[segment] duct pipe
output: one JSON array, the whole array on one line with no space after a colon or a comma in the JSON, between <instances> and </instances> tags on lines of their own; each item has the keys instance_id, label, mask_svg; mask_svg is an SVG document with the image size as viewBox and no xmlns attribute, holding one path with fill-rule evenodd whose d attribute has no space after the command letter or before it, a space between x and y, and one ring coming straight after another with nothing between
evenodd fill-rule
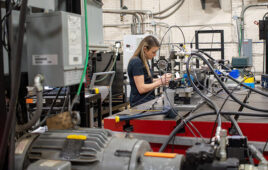
<instances>
[{"instance_id":1,"label":"duct pipe","mask_svg":"<svg viewBox=\"0 0 268 170\"><path fill-rule=\"evenodd\" d=\"M130 10L117 10L103 9L103 13L108 13L123 14L127 14L132 15L136 18L138 22L138 26L137 33L139 33L140 35L141 31L141 20L137 14L139 12L137 12Z\"/></svg>"}]
</instances>

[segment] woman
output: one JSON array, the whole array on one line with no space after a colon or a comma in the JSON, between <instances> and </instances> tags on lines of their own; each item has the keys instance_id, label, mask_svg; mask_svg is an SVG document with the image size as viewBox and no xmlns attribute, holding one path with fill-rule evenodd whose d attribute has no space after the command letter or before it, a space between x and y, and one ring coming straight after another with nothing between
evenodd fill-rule
<instances>
[{"instance_id":1,"label":"woman","mask_svg":"<svg viewBox=\"0 0 268 170\"><path fill-rule=\"evenodd\" d=\"M146 102L155 98L154 89L161 86L162 85L167 85L171 77L171 74L166 74L161 77L162 78L157 79L153 79L152 76L152 72L149 66L148 60L150 60L154 58L160 46L158 41L155 37L151 36L147 36L142 40L131 59L130 60L128 66L128 74L131 88L130 99L130 106L132 107Z\"/></svg>"}]
</instances>

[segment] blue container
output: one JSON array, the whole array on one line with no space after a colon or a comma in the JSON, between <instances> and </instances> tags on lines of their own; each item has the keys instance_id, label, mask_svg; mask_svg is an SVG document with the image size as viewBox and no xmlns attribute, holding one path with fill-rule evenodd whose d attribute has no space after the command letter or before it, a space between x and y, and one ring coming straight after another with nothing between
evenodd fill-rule
<instances>
[{"instance_id":1,"label":"blue container","mask_svg":"<svg viewBox=\"0 0 268 170\"><path fill-rule=\"evenodd\" d=\"M242 83L252 88L255 88L255 83Z\"/></svg>"},{"instance_id":2,"label":"blue container","mask_svg":"<svg viewBox=\"0 0 268 170\"><path fill-rule=\"evenodd\" d=\"M188 79L188 75L185 73L183 76L183 78ZM190 78L194 81L194 77L191 75L190 74ZM189 87L191 84L189 80L188 83Z\"/></svg>"},{"instance_id":3,"label":"blue container","mask_svg":"<svg viewBox=\"0 0 268 170\"><path fill-rule=\"evenodd\" d=\"M215 74L216 73L219 75L223 74L218 70L215 70Z\"/></svg>"},{"instance_id":4,"label":"blue container","mask_svg":"<svg viewBox=\"0 0 268 170\"><path fill-rule=\"evenodd\" d=\"M239 70L232 70L229 74L230 76L236 79L240 76L240 74Z\"/></svg>"}]
</instances>

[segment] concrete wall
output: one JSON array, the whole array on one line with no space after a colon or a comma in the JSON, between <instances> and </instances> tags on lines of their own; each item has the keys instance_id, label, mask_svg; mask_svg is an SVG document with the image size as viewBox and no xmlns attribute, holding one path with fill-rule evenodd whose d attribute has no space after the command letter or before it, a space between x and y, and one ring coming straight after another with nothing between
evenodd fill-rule
<instances>
[{"instance_id":1,"label":"concrete wall","mask_svg":"<svg viewBox=\"0 0 268 170\"><path fill-rule=\"evenodd\" d=\"M167 23L169 25L180 25L185 35L186 42L188 47L193 38L195 31L201 29L205 30L218 29L224 30L225 50L225 56L227 60L234 56L238 56L238 43L235 19L234 21L232 16L239 16L242 8L242 0L221 0L223 9L220 8L218 0L207 0L205 11L202 9L200 0L185 0L185 1L181 8L172 15L166 19L160 20L155 19L154 21ZM260 7L247 10L245 17L245 39L253 39L253 65L256 72L262 72L263 64L263 41L259 39L258 25L254 24L254 21L259 21L268 10L266 7ZM123 0L128 9L138 9L149 10L156 12L166 7L176 0ZM113 43L114 41L123 40L123 36L131 33L129 26L122 25L119 27L104 27L104 41L107 43ZM128 24L132 22L132 16L125 16L121 22L119 14L103 14L103 19L104 25L117 24ZM104 5L103 9L120 9L120 0L103 0ZM176 28L172 32L172 42L180 43L183 40L180 32ZM200 41L209 43L203 47L211 47L212 35L200 36ZM264 2L268 2L268 0L244 0L244 5L259 3ZM164 27L157 26L156 31L159 38L161 38L166 30ZM213 40L214 43L220 40L218 35L214 35ZM155 30L151 26L147 25L146 28L147 32ZM216 57L220 57L219 53L212 53ZM147 18L145 22L152 22L152 19ZM168 50L161 50L161 54L166 53ZM215 43L213 47L218 46ZM168 38L163 41L167 42Z\"/></svg>"}]
</instances>

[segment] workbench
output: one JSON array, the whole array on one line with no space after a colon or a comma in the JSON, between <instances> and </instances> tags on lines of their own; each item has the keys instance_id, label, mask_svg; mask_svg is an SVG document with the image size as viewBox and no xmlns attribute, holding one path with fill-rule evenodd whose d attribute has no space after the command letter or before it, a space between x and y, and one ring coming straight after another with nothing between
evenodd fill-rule
<instances>
[{"instance_id":1,"label":"workbench","mask_svg":"<svg viewBox=\"0 0 268 170\"><path fill-rule=\"evenodd\" d=\"M148 109L152 109L154 111L163 108L163 103L161 97L160 99L156 98L156 99L130 109L121 112L117 114L104 119L104 128L117 132L124 132L128 135L150 142L151 146L154 151L158 151L162 144L167 138L167 137L181 120L179 115L173 119L167 118L163 115L154 116L141 118L133 120L118 122L120 123L115 123L115 116L120 115L129 115L138 114ZM181 130L167 147L165 151L166 152L185 153L185 150L197 142L201 142L202 140L209 141L216 117L216 115L212 115L210 116L200 117L191 121L201 134L203 139L196 133L196 138L187 127ZM262 150L268 138L268 118L258 117L244 117L240 116L238 119L238 123L244 135L248 137L249 142L255 145L258 149ZM256 93L252 92L248 100L247 104L259 108L268 109L268 102L267 98ZM231 111L236 112L240 109L240 105L235 102L229 97L229 98L222 110L226 112ZM210 97L217 105L219 109L227 96L225 92L221 92L214 96ZM207 104L203 103L197 110L190 114L194 114L214 111ZM249 92L243 88L242 89L233 93L237 98L243 101ZM226 129L229 135L232 124L222 116L222 128ZM184 117L189 115L189 111L180 110L179 114ZM243 107L242 112L256 113L256 112ZM264 155L268 158L268 147L266 147ZM264 90L259 87L255 87L262 90ZM142 114L150 113L149 111ZM156 103L153 108L151 106ZM195 132L193 128L191 129Z\"/></svg>"}]
</instances>

